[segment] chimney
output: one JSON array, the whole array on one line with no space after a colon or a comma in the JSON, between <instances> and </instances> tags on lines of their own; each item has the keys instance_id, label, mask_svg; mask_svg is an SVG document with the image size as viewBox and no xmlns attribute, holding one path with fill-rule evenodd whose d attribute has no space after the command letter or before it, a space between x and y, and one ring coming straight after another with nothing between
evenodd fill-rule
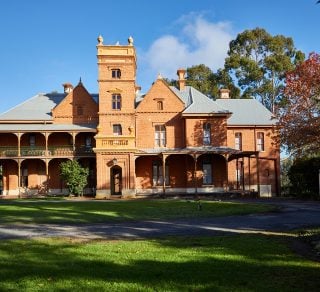
<instances>
[{"instance_id":1,"label":"chimney","mask_svg":"<svg viewBox=\"0 0 320 292\"><path fill-rule=\"evenodd\" d=\"M220 99L229 99L230 97L230 91L231 90L222 88L219 90L220 94Z\"/></svg>"},{"instance_id":2,"label":"chimney","mask_svg":"<svg viewBox=\"0 0 320 292\"><path fill-rule=\"evenodd\" d=\"M186 70L181 68L177 70L178 80L178 86L180 91L184 90L186 81L185 76Z\"/></svg>"},{"instance_id":3,"label":"chimney","mask_svg":"<svg viewBox=\"0 0 320 292\"><path fill-rule=\"evenodd\" d=\"M64 88L64 93L67 94L71 92L72 92L73 88L73 85L70 83L66 83L62 84Z\"/></svg>"}]
</instances>

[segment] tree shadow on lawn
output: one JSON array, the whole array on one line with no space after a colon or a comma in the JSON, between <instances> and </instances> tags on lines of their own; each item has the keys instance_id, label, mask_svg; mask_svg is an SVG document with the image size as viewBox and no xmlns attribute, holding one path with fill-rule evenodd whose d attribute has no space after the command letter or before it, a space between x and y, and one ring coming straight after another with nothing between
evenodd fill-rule
<instances>
[{"instance_id":1,"label":"tree shadow on lawn","mask_svg":"<svg viewBox=\"0 0 320 292\"><path fill-rule=\"evenodd\" d=\"M53 239L0 241L0 290L16 289L31 290L35 287L40 287L42 291L53 289L69 289L86 290L90 289L109 290L175 290L179 291L194 290L206 290L211 291L228 290L248 290L315 291L319 288L320 282L319 275L320 265L294 256L282 242L266 236L258 235L238 235L230 236L203 237L199 238L189 237L182 237L162 239L129 241L86 241Z\"/></svg>"}]
</instances>

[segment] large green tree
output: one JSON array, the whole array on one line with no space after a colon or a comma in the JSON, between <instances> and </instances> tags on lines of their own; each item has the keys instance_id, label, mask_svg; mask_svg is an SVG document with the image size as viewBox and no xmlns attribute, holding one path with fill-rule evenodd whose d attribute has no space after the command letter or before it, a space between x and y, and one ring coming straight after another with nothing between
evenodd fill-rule
<instances>
[{"instance_id":1,"label":"large green tree","mask_svg":"<svg viewBox=\"0 0 320 292\"><path fill-rule=\"evenodd\" d=\"M186 85L191 86L195 88L201 92L209 97L214 99L219 97L219 88L226 88L230 90L232 98L239 98L240 90L234 85L231 77L229 76L228 72L223 69L219 69L215 74L207 65L202 64L196 65L187 68ZM166 80L170 85L177 86L177 80Z\"/></svg>"},{"instance_id":2,"label":"large green tree","mask_svg":"<svg viewBox=\"0 0 320 292\"><path fill-rule=\"evenodd\" d=\"M286 72L294 69L296 65L304 59L304 54L300 51L296 50L292 39L281 35L272 36L265 30L261 28L257 28L252 30L247 30L237 35L236 39L231 41L229 47L228 56L225 61L225 70L234 78L235 84L241 88L242 92L242 97L253 97L259 100L269 109L275 113L275 105L281 101L282 94L282 90L284 86L285 76Z\"/></svg>"}]
</instances>

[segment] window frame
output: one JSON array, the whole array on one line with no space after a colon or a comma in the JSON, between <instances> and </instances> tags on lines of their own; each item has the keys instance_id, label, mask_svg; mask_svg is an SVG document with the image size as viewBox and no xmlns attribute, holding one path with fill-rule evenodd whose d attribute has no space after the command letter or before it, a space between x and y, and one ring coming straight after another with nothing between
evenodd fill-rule
<instances>
[{"instance_id":1,"label":"window frame","mask_svg":"<svg viewBox=\"0 0 320 292\"><path fill-rule=\"evenodd\" d=\"M114 94L113 93L111 98L112 104L112 110L121 110L122 102L122 98L121 94L117 93Z\"/></svg>"},{"instance_id":2,"label":"window frame","mask_svg":"<svg viewBox=\"0 0 320 292\"><path fill-rule=\"evenodd\" d=\"M113 135L116 136L122 136L122 128L121 124L113 124Z\"/></svg>"},{"instance_id":3,"label":"window frame","mask_svg":"<svg viewBox=\"0 0 320 292\"><path fill-rule=\"evenodd\" d=\"M152 164L152 186L155 187L159 186L163 186L163 165L161 161L153 161ZM165 166L165 185L168 186L170 185L169 166L167 163Z\"/></svg>"},{"instance_id":4,"label":"window frame","mask_svg":"<svg viewBox=\"0 0 320 292\"><path fill-rule=\"evenodd\" d=\"M115 69L111 69L111 75L112 79L121 79L121 69L117 68L113 68Z\"/></svg>"},{"instance_id":5,"label":"window frame","mask_svg":"<svg viewBox=\"0 0 320 292\"><path fill-rule=\"evenodd\" d=\"M202 165L202 174L203 172L202 179L202 184L205 185L211 185L213 184L212 169L212 163L208 162L203 162Z\"/></svg>"},{"instance_id":6,"label":"window frame","mask_svg":"<svg viewBox=\"0 0 320 292\"><path fill-rule=\"evenodd\" d=\"M207 122L203 123L203 146L204 144L206 146L211 145L211 123Z\"/></svg>"},{"instance_id":7,"label":"window frame","mask_svg":"<svg viewBox=\"0 0 320 292\"><path fill-rule=\"evenodd\" d=\"M159 125L155 125L154 128L155 133L154 138L155 147L166 147L166 129L165 125L161 124L157 124Z\"/></svg>"},{"instance_id":8,"label":"window frame","mask_svg":"<svg viewBox=\"0 0 320 292\"><path fill-rule=\"evenodd\" d=\"M235 135L235 149L241 151L242 151L242 133L240 132L236 132Z\"/></svg>"},{"instance_id":9,"label":"window frame","mask_svg":"<svg viewBox=\"0 0 320 292\"><path fill-rule=\"evenodd\" d=\"M257 132L257 137L256 139L257 151L263 151L261 152L265 151L265 137L264 132Z\"/></svg>"}]
</instances>

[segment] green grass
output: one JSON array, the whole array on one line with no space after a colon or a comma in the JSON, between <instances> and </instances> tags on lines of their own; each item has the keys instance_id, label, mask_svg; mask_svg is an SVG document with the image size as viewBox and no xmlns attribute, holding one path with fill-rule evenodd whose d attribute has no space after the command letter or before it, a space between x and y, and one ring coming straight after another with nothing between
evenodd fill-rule
<instances>
[{"instance_id":1,"label":"green grass","mask_svg":"<svg viewBox=\"0 0 320 292\"><path fill-rule=\"evenodd\" d=\"M68 239L6 240L0 242L0 291L7 291L319 291L320 283L320 263L313 262L294 255L287 246L284 238L258 235L238 235L236 236L221 236L196 238L192 237L176 237L164 239L129 241L80 241Z\"/></svg>"},{"instance_id":2,"label":"green grass","mask_svg":"<svg viewBox=\"0 0 320 292\"><path fill-rule=\"evenodd\" d=\"M148 220L184 218L211 217L217 216L240 215L244 214L269 211L275 209L271 205L251 204L231 202L201 201L202 209L198 209L198 202L183 200L143 200L121 201L53 201L18 200L16 201L4 201L0 202L0 223L87 223L110 222L119 222L137 220Z\"/></svg>"}]
</instances>

